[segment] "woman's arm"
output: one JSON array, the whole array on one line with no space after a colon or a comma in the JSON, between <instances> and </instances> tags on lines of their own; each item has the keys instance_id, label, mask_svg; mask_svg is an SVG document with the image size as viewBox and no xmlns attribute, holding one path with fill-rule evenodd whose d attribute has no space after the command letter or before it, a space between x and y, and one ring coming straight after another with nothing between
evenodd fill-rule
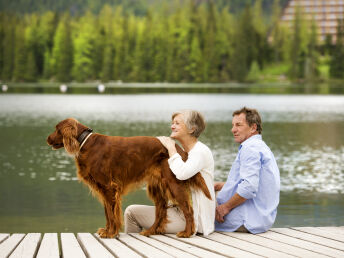
<instances>
[{"instance_id":1,"label":"woman's arm","mask_svg":"<svg viewBox=\"0 0 344 258\"><path fill-rule=\"evenodd\" d=\"M177 152L175 146L175 141L172 139L168 137L158 137L162 144L167 148L169 152L170 158L168 161L170 168L179 180L185 180L190 178L200 171L200 170L204 168L204 158L202 158L202 153L198 152L189 153L188 159L184 162L181 157Z\"/></svg>"},{"instance_id":2,"label":"woman's arm","mask_svg":"<svg viewBox=\"0 0 344 258\"><path fill-rule=\"evenodd\" d=\"M173 157L172 156L177 153L177 151L175 145L176 144L175 142L172 138L164 136L157 137L159 140L164 146L168 151L169 153L169 157Z\"/></svg>"}]
</instances>

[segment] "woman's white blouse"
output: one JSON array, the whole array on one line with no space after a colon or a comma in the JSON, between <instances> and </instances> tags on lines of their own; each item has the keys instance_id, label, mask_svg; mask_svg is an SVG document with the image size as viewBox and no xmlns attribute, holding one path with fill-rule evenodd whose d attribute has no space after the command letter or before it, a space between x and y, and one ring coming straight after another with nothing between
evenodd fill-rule
<instances>
[{"instance_id":1,"label":"woman's white blouse","mask_svg":"<svg viewBox=\"0 0 344 258\"><path fill-rule=\"evenodd\" d=\"M209 148L199 140L189 152L187 161L185 163L179 154L177 153L170 157L168 161L170 168L179 180L185 180L190 178L199 172L200 172L205 181L212 198L210 201L201 190L191 190L196 232L202 233L206 236L214 231L215 211L216 204L215 203L214 180L214 161L213 156Z\"/></svg>"}]
</instances>

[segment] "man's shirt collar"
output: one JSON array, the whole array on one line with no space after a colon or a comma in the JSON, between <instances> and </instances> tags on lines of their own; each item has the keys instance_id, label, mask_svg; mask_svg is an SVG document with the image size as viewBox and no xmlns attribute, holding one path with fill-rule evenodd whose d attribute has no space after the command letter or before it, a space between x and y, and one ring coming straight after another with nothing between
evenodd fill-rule
<instances>
[{"instance_id":1,"label":"man's shirt collar","mask_svg":"<svg viewBox=\"0 0 344 258\"><path fill-rule=\"evenodd\" d=\"M240 144L239 149L239 151L242 147L242 146L247 144L255 140L262 140L262 136L261 134L257 134L255 135L254 135L250 137Z\"/></svg>"}]
</instances>

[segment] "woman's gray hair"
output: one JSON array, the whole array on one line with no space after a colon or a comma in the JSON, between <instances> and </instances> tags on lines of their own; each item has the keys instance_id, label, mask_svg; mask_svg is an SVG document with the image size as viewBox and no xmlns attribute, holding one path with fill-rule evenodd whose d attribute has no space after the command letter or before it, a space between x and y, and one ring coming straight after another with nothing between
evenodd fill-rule
<instances>
[{"instance_id":1,"label":"woman's gray hair","mask_svg":"<svg viewBox=\"0 0 344 258\"><path fill-rule=\"evenodd\" d=\"M205 122L203 115L199 112L194 110L182 110L172 114L172 121L177 115L182 114L184 118L184 120L183 118L185 124L189 130L193 130L191 134L193 136L197 138L201 135L200 134L204 131L206 125Z\"/></svg>"}]
</instances>

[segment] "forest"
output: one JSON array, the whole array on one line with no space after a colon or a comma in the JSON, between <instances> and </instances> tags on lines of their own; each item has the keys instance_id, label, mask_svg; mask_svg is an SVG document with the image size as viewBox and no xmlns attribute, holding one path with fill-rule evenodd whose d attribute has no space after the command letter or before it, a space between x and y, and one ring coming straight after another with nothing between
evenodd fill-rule
<instances>
[{"instance_id":1,"label":"forest","mask_svg":"<svg viewBox=\"0 0 344 258\"><path fill-rule=\"evenodd\" d=\"M82 82L99 80L103 82L115 81L132 82L229 82L233 81L244 82L289 80L290 81L344 79L344 22L340 20L337 32L337 40L334 44L329 36L323 43L318 41L316 24L311 21L303 21L300 11L296 12L295 22L291 28L283 27L279 22L284 1L275 0L237 1L228 1L234 6L230 7L225 1L197 1L193 0L175 1L124 1L120 0L106 1L73 1L73 7L66 1L36 1L32 6L30 1L11 1L7 7L2 0L0 6L0 81L26 82L47 81L67 82L74 81Z\"/></svg>"}]
</instances>

